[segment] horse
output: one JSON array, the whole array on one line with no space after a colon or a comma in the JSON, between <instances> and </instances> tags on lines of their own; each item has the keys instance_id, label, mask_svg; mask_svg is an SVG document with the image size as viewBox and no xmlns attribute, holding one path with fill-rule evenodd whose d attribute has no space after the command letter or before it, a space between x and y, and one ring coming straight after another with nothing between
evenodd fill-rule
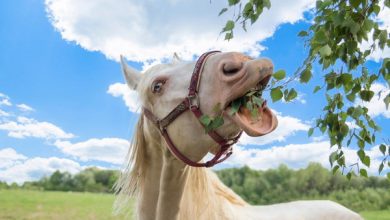
<instances>
[{"instance_id":1,"label":"horse","mask_svg":"<svg viewBox=\"0 0 390 220\"><path fill-rule=\"evenodd\" d=\"M314 201L297 201L278 204L257 206L250 205L220 181L214 172L208 168L226 159L232 152L232 148L242 131L252 136L261 136L273 131L277 125L277 118L266 104L258 107L259 113L255 121L250 118L254 116L243 106L235 114L231 115L232 101L245 95L249 91L259 91L267 85L273 72L273 63L268 59L254 59L244 54L236 52L220 52L214 51L202 55L197 62L184 62L175 53L171 63L154 65L142 74L128 65L121 55L121 63L126 82L129 88L138 92L142 108L124 168L115 186L117 197L114 205L115 211L120 212L128 208L132 197L136 197L135 218L143 220L196 220L232 219L281 220L358 220L362 219L358 214L335 202L322 200ZM223 115L223 125L205 133L205 124L199 122L203 115L215 116L217 114ZM215 155L210 161L202 162L207 154ZM216 113L215 106L219 106L220 110Z\"/></svg>"}]
</instances>

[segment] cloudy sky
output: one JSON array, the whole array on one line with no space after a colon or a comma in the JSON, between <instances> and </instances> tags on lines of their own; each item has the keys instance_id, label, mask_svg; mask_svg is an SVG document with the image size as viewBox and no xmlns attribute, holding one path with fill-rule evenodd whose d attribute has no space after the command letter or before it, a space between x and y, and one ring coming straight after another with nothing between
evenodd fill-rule
<instances>
[{"instance_id":1,"label":"cloudy sky","mask_svg":"<svg viewBox=\"0 0 390 220\"><path fill-rule=\"evenodd\" d=\"M271 9L264 12L258 23L249 28L248 32L236 31L233 41L225 42L219 33L225 21L231 17L233 12L217 17L218 12L228 4L223 0L187 0L145 1L123 0L110 1L104 0L83 1L71 0L0 1L0 181L20 183L27 180L35 180L56 170L67 171L74 173L88 166L97 166L105 168L119 168L123 162L138 115L136 111L139 107L136 94L129 91L124 83L118 62L119 54L125 55L131 66L142 71L155 63L168 62L175 51L183 58L190 61L206 51L219 48L224 51L241 51L256 57L267 57L272 59L276 69L285 69L290 75L300 65L306 53L303 40L297 37L297 33L309 26L313 0L273 0ZM248 165L256 169L274 168L283 163L293 168L303 168L312 160L328 166L329 145L325 136L315 132L312 138L307 138L307 131L313 124L313 119L321 115L324 95L321 91L312 95L313 88L321 83L321 69L316 66L314 78L310 85L292 84L299 92L299 98L292 103L268 103L278 112L279 126L275 132L260 138L242 137L232 157L218 168ZM364 103L370 107L370 115L375 118L382 128L377 139L388 138L390 133L390 113L376 96L371 103ZM367 65L371 71L377 71L382 57L390 55L390 51L376 51ZM380 158L378 147L374 145L367 151L373 158L371 172L375 174ZM382 24L389 30L389 9L380 15ZM356 155L351 148L345 151L351 163L356 161ZM383 82L372 87L376 91L390 91Z\"/></svg>"}]
</instances>

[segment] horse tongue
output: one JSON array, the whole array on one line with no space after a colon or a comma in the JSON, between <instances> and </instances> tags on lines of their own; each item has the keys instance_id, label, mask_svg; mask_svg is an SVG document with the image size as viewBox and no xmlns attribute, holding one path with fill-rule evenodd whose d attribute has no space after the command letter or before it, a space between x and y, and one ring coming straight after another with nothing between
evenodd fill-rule
<instances>
[{"instance_id":1,"label":"horse tongue","mask_svg":"<svg viewBox=\"0 0 390 220\"><path fill-rule=\"evenodd\" d=\"M278 122L276 117L268 107L264 105L264 106L258 108L258 114L257 118L253 118L250 111L246 108L242 106L239 111L232 116L233 121L247 134L250 136L261 136L269 133L273 131L277 126Z\"/></svg>"}]
</instances>

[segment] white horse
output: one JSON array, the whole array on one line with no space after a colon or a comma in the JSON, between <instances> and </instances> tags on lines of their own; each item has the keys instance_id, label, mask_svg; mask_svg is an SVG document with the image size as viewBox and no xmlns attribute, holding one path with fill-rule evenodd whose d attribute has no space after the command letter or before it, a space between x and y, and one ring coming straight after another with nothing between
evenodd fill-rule
<instances>
[{"instance_id":1,"label":"white horse","mask_svg":"<svg viewBox=\"0 0 390 220\"><path fill-rule=\"evenodd\" d=\"M205 166L199 162L210 152L220 156L206 165L210 166L227 154L229 149L221 150L224 146L206 133L195 112L177 107L182 103L188 108L198 108L202 114L215 115L214 106L219 105L225 112L229 111L230 103L235 99L246 94L250 90L267 84L273 69L272 63L267 59L254 60L240 53L229 52L209 54L196 64L191 62L183 62L175 55L171 64L160 64L152 67L142 74L126 65L122 57L122 65L127 83L130 88L138 91L143 108L129 152L127 165L116 185L118 197L115 205L118 211L127 206L130 197L135 196L137 200L136 218L144 220L190 220L249 219L280 220L354 220L362 219L358 214L332 201L300 201L262 206L251 206L221 182L211 170L204 167L193 167L186 164ZM237 136L242 130L251 136L259 136L271 132L277 125L277 119L266 106L261 106L259 117L254 123L247 109L242 109L234 115L224 114L224 124L215 131L226 140ZM196 82L196 98L187 98L188 87L194 84L191 79L194 68L201 74ZM161 121L173 111L177 111L164 126Z\"/></svg>"}]
</instances>

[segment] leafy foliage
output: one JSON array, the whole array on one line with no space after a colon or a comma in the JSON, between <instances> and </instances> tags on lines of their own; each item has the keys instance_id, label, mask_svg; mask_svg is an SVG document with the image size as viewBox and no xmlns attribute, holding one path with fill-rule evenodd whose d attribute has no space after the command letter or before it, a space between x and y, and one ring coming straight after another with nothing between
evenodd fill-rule
<instances>
[{"instance_id":1,"label":"leafy foliage","mask_svg":"<svg viewBox=\"0 0 390 220\"><path fill-rule=\"evenodd\" d=\"M227 169L217 171L218 175L223 182L250 203L258 205L263 204L271 204L296 200L301 199L329 199L340 203L356 211L369 210L386 210L390 209L390 181L385 178L373 177L366 178L360 177L356 177L349 181L338 172L333 175L319 164L311 163L307 168L295 171L290 169L283 165L276 169L272 169L264 171L256 171L247 167Z\"/></svg>"},{"instance_id":2,"label":"leafy foliage","mask_svg":"<svg viewBox=\"0 0 390 220\"><path fill-rule=\"evenodd\" d=\"M334 170L341 169L350 180L354 173L358 173L362 176L367 176L366 167L371 165L369 155L365 154L366 147L376 144L376 134L381 129L370 116L366 107L362 104L357 104L359 99L363 102L370 102L375 95L372 89L373 83L383 81L390 85L390 58L384 58L378 72L369 72L366 66L367 57L378 49L382 50L390 46L389 34L386 29L382 29L376 17L384 7L390 7L390 0L384 0L384 6L377 0L368 1L364 0L318 0L316 3L313 23L308 30L302 30L297 34L306 41L309 52L301 67L289 78L281 82L285 75L280 70L273 75L274 80L271 84L270 93L271 97L274 102L284 99L289 102L298 96L295 90L286 88L293 79L298 78L301 83L308 83L313 76L312 65L321 65L324 85L315 87L314 94L323 88L327 102L323 109L323 114L319 116L314 127L308 131L311 136L316 128L322 133L327 134L330 140L330 145L335 148L334 152L330 155L329 160ZM242 28L246 31L246 24L249 19L254 24L265 8L270 8L270 1L250 0L243 8L240 0L229 1L229 7L224 9L224 13L234 7L239 7L239 12L231 21L241 24ZM351 165L346 164L343 148L351 146L351 142L359 147L357 151L360 161ZM380 146L383 156L383 160L378 169L379 173L386 167L390 167L390 148L388 139L383 141ZM388 108L390 101L390 93L386 94L382 93L380 97ZM235 25L230 24L231 29L227 31L223 28L222 33L229 34L228 40L232 38ZM363 50L360 44L372 42L367 50Z\"/></svg>"},{"instance_id":3,"label":"leafy foliage","mask_svg":"<svg viewBox=\"0 0 390 220\"><path fill-rule=\"evenodd\" d=\"M259 113L259 110L263 105L265 101L262 98L262 88L257 89L249 91L248 93L241 97L233 101L230 106L230 112L227 114L233 115L239 111L242 106L249 110L254 120L256 119ZM224 121L223 116L223 111L220 107L220 103L214 107L214 112L215 116L204 115L200 118L200 122L202 123L205 128L206 133L212 130L214 130L223 125Z\"/></svg>"},{"instance_id":4,"label":"leafy foliage","mask_svg":"<svg viewBox=\"0 0 390 220\"><path fill-rule=\"evenodd\" d=\"M36 189L54 191L73 191L86 192L84 191L93 192L113 192L113 186L118 177L118 172L113 170L103 170L96 168L88 168L75 175L71 175L70 173L57 171L52 174L51 176L42 178L41 180L34 182L25 182L22 187L28 189Z\"/></svg>"}]
</instances>

